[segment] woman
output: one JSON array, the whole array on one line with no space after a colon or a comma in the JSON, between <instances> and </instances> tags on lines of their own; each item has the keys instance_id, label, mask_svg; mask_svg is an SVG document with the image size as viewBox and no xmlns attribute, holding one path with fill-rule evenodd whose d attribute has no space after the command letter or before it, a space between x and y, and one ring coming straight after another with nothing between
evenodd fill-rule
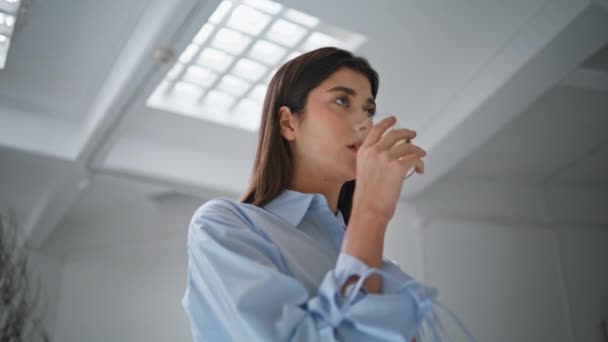
<instances>
[{"instance_id":1,"label":"woman","mask_svg":"<svg viewBox=\"0 0 608 342\"><path fill-rule=\"evenodd\" d=\"M370 118L375 112L375 99L378 89L378 75L364 59L338 48L322 48L302 55L288 62L279 69L270 83L264 103L256 157L249 187L239 202L224 198L210 200L197 210L191 221L188 237L188 285L182 303L190 319L195 341L405 341L420 340L423 322L431 322L434 290L416 282L396 265L383 257L383 244L387 225L395 211L406 172L414 165L417 173L423 173L425 151L412 143L395 145L398 140L415 138L416 133L407 129L392 130L384 134L396 121L394 117L387 118L372 127ZM357 140L357 132L364 129L370 131L365 141ZM431 331L436 334L435 324L430 324Z\"/></svg>"}]
</instances>

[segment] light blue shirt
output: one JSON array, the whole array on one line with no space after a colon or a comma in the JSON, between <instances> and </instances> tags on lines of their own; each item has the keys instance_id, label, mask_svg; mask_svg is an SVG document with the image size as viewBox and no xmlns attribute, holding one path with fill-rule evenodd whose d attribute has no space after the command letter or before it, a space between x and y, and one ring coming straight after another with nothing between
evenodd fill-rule
<instances>
[{"instance_id":1,"label":"light blue shirt","mask_svg":"<svg viewBox=\"0 0 608 342\"><path fill-rule=\"evenodd\" d=\"M219 198L208 201L195 212L189 226L187 242L188 250L188 281L182 304L190 320L194 341L410 341L415 335L418 342L426 335L440 342L442 330L435 309L440 307L448 312L473 341L471 336L454 314L436 300L437 290L422 284L401 270L397 264L385 257L382 269L369 267L357 258L340 251L346 228L342 213L333 214L322 194L308 194L287 189L263 207L242 203L226 198ZM379 294L367 294L363 285L364 279L375 272L383 277ZM343 297L340 290L345 281L352 275L358 275L360 280L346 289Z\"/></svg>"}]
</instances>

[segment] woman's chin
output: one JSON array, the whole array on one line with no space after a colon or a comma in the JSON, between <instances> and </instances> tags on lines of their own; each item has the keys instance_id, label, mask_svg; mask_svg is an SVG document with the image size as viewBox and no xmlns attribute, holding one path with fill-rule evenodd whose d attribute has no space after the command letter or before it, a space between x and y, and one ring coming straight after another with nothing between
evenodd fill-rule
<instances>
[{"instance_id":1,"label":"woman's chin","mask_svg":"<svg viewBox=\"0 0 608 342\"><path fill-rule=\"evenodd\" d=\"M351 168L353 169L350 169L346 176L347 180L347 181L351 181L356 179L356 168Z\"/></svg>"}]
</instances>

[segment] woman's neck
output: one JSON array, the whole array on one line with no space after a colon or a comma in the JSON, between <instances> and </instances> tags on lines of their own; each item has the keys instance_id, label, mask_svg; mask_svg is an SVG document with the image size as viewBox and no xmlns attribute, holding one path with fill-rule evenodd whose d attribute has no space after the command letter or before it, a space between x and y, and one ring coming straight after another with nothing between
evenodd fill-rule
<instances>
[{"instance_id":1,"label":"woman's neck","mask_svg":"<svg viewBox=\"0 0 608 342\"><path fill-rule=\"evenodd\" d=\"M321 178L322 179L314 179L314 177L294 177L293 180L288 188L291 190L298 191L303 193L322 194L326 199L330 210L335 214L337 213L337 208L340 191L343 185L343 183L336 182Z\"/></svg>"}]
</instances>

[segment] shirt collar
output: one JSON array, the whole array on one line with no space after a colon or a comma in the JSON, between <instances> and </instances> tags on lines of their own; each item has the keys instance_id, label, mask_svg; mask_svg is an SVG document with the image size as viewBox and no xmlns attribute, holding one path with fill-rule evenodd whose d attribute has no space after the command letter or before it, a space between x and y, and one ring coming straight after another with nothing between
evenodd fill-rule
<instances>
[{"instance_id":1,"label":"shirt collar","mask_svg":"<svg viewBox=\"0 0 608 342\"><path fill-rule=\"evenodd\" d=\"M296 227L299 225L306 213L312 205L317 206L321 205L329 209L326 198L321 194L304 193L289 189L284 189L279 195L262 207L267 210L280 217L292 225ZM334 216L344 225L344 220L341 212L338 209L338 213Z\"/></svg>"},{"instance_id":2,"label":"shirt collar","mask_svg":"<svg viewBox=\"0 0 608 342\"><path fill-rule=\"evenodd\" d=\"M340 210L338 208L338 215L337 213L336 217L341 224L342 224L343 228L346 226L345 221L342 214Z\"/></svg>"}]
</instances>

